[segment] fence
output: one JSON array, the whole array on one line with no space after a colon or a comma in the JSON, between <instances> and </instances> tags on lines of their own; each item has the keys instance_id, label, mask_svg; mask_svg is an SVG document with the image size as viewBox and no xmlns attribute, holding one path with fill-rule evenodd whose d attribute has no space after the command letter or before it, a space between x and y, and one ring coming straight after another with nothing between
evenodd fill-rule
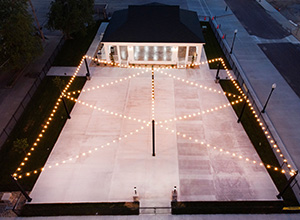
<instances>
[{"instance_id":1,"label":"fence","mask_svg":"<svg viewBox=\"0 0 300 220\"><path fill-rule=\"evenodd\" d=\"M278 145L277 150L278 148L283 156L281 157L276 151L275 153L275 148L272 148L275 155L281 167L291 171L291 168L287 167L287 163L283 160L287 159L292 166L296 167L291 158L270 120L267 115L263 115L260 113L262 109L262 105L259 100L249 82L243 69L240 65L237 59L234 54L230 54L230 47L227 42L223 37L224 35L219 27L220 27L216 21L216 19L213 20L209 18L209 23L220 46L225 56L232 68L232 70L244 93L248 95L248 99L250 100L255 111L259 113L258 117L265 126L265 131L268 131L268 136L270 136L269 140L274 140L274 144ZM299 196L300 194L300 187L296 177L294 186L295 184L298 187L293 189L299 202L300 200ZM286 178L290 178L289 173L286 173Z\"/></svg>"},{"instance_id":2,"label":"fence","mask_svg":"<svg viewBox=\"0 0 300 220\"><path fill-rule=\"evenodd\" d=\"M14 128L25 109L41 82L44 78L51 67L52 63L53 63L56 56L60 50L65 41L62 37L57 46L49 58L31 87L24 97L20 104L3 130L0 135L0 150L3 145L7 139L13 129Z\"/></svg>"}]
</instances>

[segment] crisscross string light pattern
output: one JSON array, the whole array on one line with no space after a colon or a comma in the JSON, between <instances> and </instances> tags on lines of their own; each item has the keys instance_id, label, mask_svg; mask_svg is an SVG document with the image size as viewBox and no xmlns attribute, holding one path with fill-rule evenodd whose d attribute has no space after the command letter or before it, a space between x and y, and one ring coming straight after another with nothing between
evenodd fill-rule
<instances>
[{"instance_id":1,"label":"crisscross string light pattern","mask_svg":"<svg viewBox=\"0 0 300 220\"><path fill-rule=\"evenodd\" d=\"M231 74L222 58L218 58L197 64L195 65L203 65L214 62L220 62L223 66L230 80L239 92L239 94L233 94L210 88L195 81L188 80L171 74L166 72L170 69L174 69L174 67L169 67L149 68L138 66L117 65L107 62L116 67L124 67L136 69L143 69L140 72L106 83L82 90L68 92L69 87L75 79L83 63L85 58L104 63L107 61L102 61L86 56L84 56L76 70L57 101L47 121L30 150L13 175L18 178L21 178L25 176L29 176L32 174L36 174L46 169L50 169L61 165L92 153L102 148L110 146L125 138L127 138L137 133L150 125L152 122L143 119L139 119L135 117L122 114L87 103L73 97L70 95L84 92L88 92L119 84L126 81L142 75L151 70L152 76L151 103L151 117L153 121L155 117L155 98L154 75L154 71L163 75L177 80L189 86L191 86L211 92L236 98L236 100L225 104L201 111L155 122L158 125L168 131L175 133L175 130L171 130L163 124L191 118L221 110L229 106L237 104L246 101L255 118L266 135L271 145L282 158L288 169L287 170L262 163L244 156L237 153L226 150L226 147L222 147L212 146L205 142L194 138L184 133L176 132L176 135L186 138L192 142L201 144L202 145L219 151L236 158L271 169L283 173L289 173L292 177L295 173L288 161L284 157L281 151L267 131L266 126L262 123L252 105L234 78ZM63 96L72 101L76 102L89 108L92 108L101 112L126 119L138 122L144 124L144 125L118 138L104 144L100 148L96 147L92 147L87 151L56 163L52 165L27 172L22 172L22 167L24 167L40 141L45 134L48 127L49 127L57 109L60 105Z\"/></svg>"},{"instance_id":2,"label":"crisscross string light pattern","mask_svg":"<svg viewBox=\"0 0 300 220\"><path fill-rule=\"evenodd\" d=\"M65 87L57 100L49 116L46 120L45 124L39 134L35 141L32 145L30 149L26 154L22 162L21 162L13 175L15 177L23 178L22 177L22 175L18 175L22 170L22 169L26 164L34 152L36 148L37 148L40 141L44 136L53 119L54 116L55 118L55 114L60 105L61 105L63 94L67 92L69 88L75 79L84 61L85 55L80 62L80 63L73 75Z\"/></svg>"}]
</instances>

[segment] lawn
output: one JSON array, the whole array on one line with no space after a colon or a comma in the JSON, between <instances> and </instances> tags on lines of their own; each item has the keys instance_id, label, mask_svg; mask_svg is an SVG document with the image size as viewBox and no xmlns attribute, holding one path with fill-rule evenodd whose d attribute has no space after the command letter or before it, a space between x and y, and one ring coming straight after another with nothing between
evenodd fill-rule
<instances>
[{"instance_id":1,"label":"lawn","mask_svg":"<svg viewBox=\"0 0 300 220\"><path fill-rule=\"evenodd\" d=\"M217 41L210 25L209 22L200 22L201 26L204 27L204 26L207 28L203 29L203 35L205 39L205 43L204 47L206 54L208 60L209 60L221 57L224 59L226 65L230 70L231 68L228 62L225 58L225 56L222 50L219 45L218 41ZM212 69L217 69L218 67L218 62L212 62L214 63L209 63L209 67ZM223 69L223 67L221 64L221 69Z\"/></svg>"},{"instance_id":2,"label":"lawn","mask_svg":"<svg viewBox=\"0 0 300 220\"><path fill-rule=\"evenodd\" d=\"M1 149L0 154L0 165L2 169L0 171L0 191L4 191L17 190L9 175L15 172L15 171L25 156L25 153L12 151L13 141L19 138L27 138L29 146L25 151L29 150L45 124L46 119L48 118L60 94L58 89L53 82L54 77L45 77L38 88L12 132L11 134ZM43 167L67 119L67 116L64 108L61 102L57 110L56 114L45 134L34 151L33 152L28 161L22 170L24 172L35 170ZM31 175L33 176L21 178L20 182L26 190L31 190L38 176L39 175ZM86 80L85 78L76 78L70 88L70 91L75 90L81 90ZM74 102L66 100L66 103L69 110L73 109ZM66 84L69 81L70 77L61 77Z\"/></svg>"},{"instance_id":3,"label":"lawn","mask_svg":"<svg viewBox=\"0 0 300 220\"><path fill-rule=\"evenodd\" d=\"M53 66L78 66L82 58L86 53L96 34L98 30L101 23L101 21L97 21L92 25L87 28L87 30L86 34L78 33L72 35L73 39L66 40L58 55L56 57L54 61Z\"/></svg>"}]
</instances>

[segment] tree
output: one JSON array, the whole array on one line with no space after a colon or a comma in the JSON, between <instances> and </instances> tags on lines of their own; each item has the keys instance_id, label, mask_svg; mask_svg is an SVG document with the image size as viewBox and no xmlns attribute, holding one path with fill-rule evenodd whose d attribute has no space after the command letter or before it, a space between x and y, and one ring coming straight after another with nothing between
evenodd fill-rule
<instances>
[{"instance_id":1,"label":"tree","mask_svg":"<svg viewBox=\"0 0 300 220\"><path fill-rule=\"evenodd\" d=\"M18 154L24 153L26 156L26 150L29 146L27 139L28 138L24 138L20 139L16 139L13 143L13 148L12 148L14 151L20 153Z\"/></svg>"},{"instance_id":2,"label":"tree","mask_svg":"<svg viewBox=\"0 0 300 220\"><path fill-rule=\"evenodd\" d=\"M0 19L1 23L0 28L0 66L9 69L19 69L23 68L26 64L30 63L34 58L41 54L42 50L43 50L41 40L36 34L36 30L33 24L33 20L27 9L28 7L27 0L0 0Z\"/></svg>"},{"instance_id":3,"label":"tree","mask_svg":"<svg viewBox=\"0 0 300 220\"><path fill-rule=\"evenodd\" d=\"M48 14L48 20L47 27L52 30L58 30L62 31L66 39L70 39L72 34L78 32L85 32L86 25L93 23L93 14L94 0L56 0L51 3L50 10Z\"/></svg>"}]
</instances>

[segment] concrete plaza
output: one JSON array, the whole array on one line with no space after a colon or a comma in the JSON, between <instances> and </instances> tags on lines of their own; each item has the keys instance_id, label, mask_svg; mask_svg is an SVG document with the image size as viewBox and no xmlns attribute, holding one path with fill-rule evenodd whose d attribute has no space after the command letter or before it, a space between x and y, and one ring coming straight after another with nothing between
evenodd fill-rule
<instances>
[{"instance_id":1,"label":"concrete plaza","mask_svg":"<svg viewBox=\"0 0 300 220\"><path fill-rule=\"evenodd\" d=\"M72 119L68 120L45 166L31 193L32 203L89 202L107 202L132 201L133 191L136 186L142 207L169 207L171 200L171 191L175 185L178 189L178 201L227 201L250 200L277 200L276 195L278 193L265 168L258 165L260 160L243 129L242 125L237 123L237 118L225 95L222 94L220 85L214 82L215 70L211 71L206 64L197 69L163 70L155 70L155 119L157 123L155 132L156 156L152 157L152 129L149 123L152 119L151 82L151 70L134 69L107 67L91 67L92 79L86 83L71 114ZM243 159L231 155L241 155ZM248 158L252 162L247 162L244 158ZM204 54L202 60L206 59ZM253 164L254 159L257 163Z\"/></svg>"}]
</instances>

